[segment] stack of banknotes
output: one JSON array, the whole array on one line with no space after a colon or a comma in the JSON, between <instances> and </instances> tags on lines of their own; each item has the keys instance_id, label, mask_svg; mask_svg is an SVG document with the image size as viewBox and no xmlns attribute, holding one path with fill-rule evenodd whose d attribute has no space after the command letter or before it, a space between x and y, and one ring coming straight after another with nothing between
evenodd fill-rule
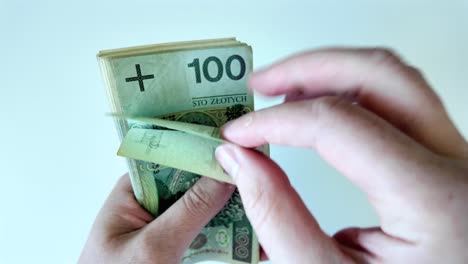
<instances>
[{"instance_id":1,"label":"stack of banknotes","mask_svg":"<svg viewBox=\"0 0 468 264\"><path fill-rule=\"evenodd\" d=\"M178 199L203 175L222 181L230 182L229 178L219 166L214 157L214 149L223 142L219 134L219 128L225 123L254 109L253 97L248 91L246 83L247 78L252 69L252 47L233 38L227 38L151 45L102 51L97 55L111 107L122 143L118 154L127 157L131 180L135 196L139 203L156 217L161 214ZM228 263L259 263L259 243L247 218L238 192L236 191L224 207L204 228L186 251L181 261L183 263L193 263L206 260L213 260Z\"/></svg>"}]
</instances>

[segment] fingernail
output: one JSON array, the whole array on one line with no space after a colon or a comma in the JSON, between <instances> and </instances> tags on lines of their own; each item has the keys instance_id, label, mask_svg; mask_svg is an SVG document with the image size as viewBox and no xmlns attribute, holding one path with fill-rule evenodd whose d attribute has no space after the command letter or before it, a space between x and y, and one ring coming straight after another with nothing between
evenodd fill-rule
<instances>
[{"instance_id":1,"label":"fingernail","mask_svg":"<svg viewBox=\"0 0 468 264\"><path fill-rule=\"evenodd\" d=\"M226 172L228 174L229 174L234 180L237 175L239 167L238 160L237 162L235 151L232 147L227 144L223 144L223 145L218 146L215 152L215 157Z\"/></svg>"}]
</instances>

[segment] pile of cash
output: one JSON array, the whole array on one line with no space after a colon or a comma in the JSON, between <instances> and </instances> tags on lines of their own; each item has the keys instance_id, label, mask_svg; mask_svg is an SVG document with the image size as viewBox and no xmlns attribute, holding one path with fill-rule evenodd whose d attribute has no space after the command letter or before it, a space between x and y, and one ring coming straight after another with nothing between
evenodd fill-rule
<instances>
[{"instance_id":1,"label":"pile of cash","mask_svg":"<svg viewBox=\"0 0 468 264\"><path fill-rule=\"evenodd\" d=\"M248 75L252 70L252 52L251 47L232 38L151 45L102 51L98 55L98 59L105 84L112 111L120 116L116 121L119 136L123 141L119 154L127 157L131 180L135 196L139 203L156 217L161 214L178 199L203 175L229 182L228 178L216 162L214 156L214 150L219 141L219 126L254 109L253 97L248 91L246 83ZM236 191L222 210L206 225L187 250L182 259L182 263L193 263L205 260L213 260L228 263L259 263L259 247L257 239L247 218L238 192ZM203 151L199 149L200 141L195 138L205 136L206 143ZM162 134L166 150L160 148Z\"/></svg>"}]
</instances>

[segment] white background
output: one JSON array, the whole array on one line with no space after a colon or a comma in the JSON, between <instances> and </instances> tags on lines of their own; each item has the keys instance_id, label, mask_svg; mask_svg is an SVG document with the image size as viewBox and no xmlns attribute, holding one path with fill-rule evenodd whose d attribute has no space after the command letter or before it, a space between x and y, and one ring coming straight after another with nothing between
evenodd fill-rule
<instances>
[{"instance_id":1,"label":"white background","mask_svg":"<svg viewBox=\"0 0 468 264\"><path fill-rule=\"evenodd\" d=\"M74 263L78 258L96 214L118 177L127 171L125 161L115 155L119 143L112 120L104 115L109 109L95 57L97 50L163 42L235 36L253 46L255 68L262 67L288 55L302 50L331 45L374 46L388 46L394 48L409 62L421 68L445 103L451 116L464 135L468 135L468 1L346 1L321 3L326 1L256 1L238 0L228 4L223 1L62 1L38 1L0 0L0 139L0 263ZM378 220L362 194L309 150L272 147L272 156L289 174L293 183L328 234L350 225L366 226L378 224ZM256 104L262 108L277 103L279 99L260 98Z\"/></svg>"}]
</instances>

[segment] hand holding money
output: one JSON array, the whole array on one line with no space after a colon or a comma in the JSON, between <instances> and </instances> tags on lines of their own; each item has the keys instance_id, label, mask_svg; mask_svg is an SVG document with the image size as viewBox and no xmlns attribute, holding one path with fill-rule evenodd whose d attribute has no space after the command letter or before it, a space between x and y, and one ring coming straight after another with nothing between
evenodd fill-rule
<instances>
[{"instance_id":1,"label":"hand holding money","mask_svg":"<svg viewBox=\"0 0 468 264\"><path fill-rule=\"evenodd\" d=\"M200 246L204 242L202 238L195 240L202 229L219 211L226 203L234 191L233 185L216 181L208 178L202 178L193 186L174 204L156 219L138 204L134 197L129 176L125 175L118 182L109 196L96 219L79 261L80 264L97 263L151 263L156 264L179 263L188 247Z\"/></svg>"},{"instance_id":2,"label":"hand holding money","mask_svg":"<svg viewBox=\"0 0 468 264\"><path fill-rule=\"evenodd\" d=\"M128 158L129 173L135 197L141 205L155 217L161 217L165 211L183 197L185 192L203 176L211 177L224 182L232 182L215 160L215 149L222 141L219 135L219 128L224 124L254 109L253 97L248 91L246 83L248 75L252 70L252 52L250 46L230 38L152 45L99 52L98 57L111 105L111 111L118 115L116 119L117 129L122 140L118 155ZM181 259L182 263L192 263L204 260L216 260L231 263L257 263L259 259L259 245L255 234L245 214L239 194L236 190L221 210L210 220L186 250Z\"/></svg>"}]
</instances>

